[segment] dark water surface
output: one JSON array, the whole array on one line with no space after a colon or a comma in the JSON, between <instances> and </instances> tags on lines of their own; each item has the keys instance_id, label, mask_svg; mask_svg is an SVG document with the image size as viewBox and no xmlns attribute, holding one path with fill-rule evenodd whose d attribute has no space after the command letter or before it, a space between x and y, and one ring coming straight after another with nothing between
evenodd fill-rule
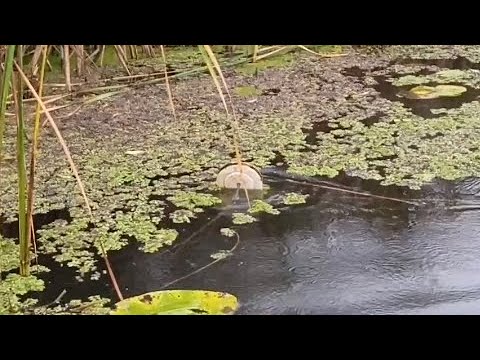
<instances>
[{"instance_id":1,"label":"dark water surface","mask_svg":"<svg viewBox=\"0 0 480 360\"><path fill-rule=\"evenodd\" d=\"M283 209L282 215L262 215L257 223L238 227L241 241L233 256L167 288L204 289L230 292L238 297L241 304L240 314L480 314L480 200L477 193L480 189L480 181L473 179L457 184L441 183L428 196L427 205L418 207L406 204L357 196L335 191L315 190L306 186L271 183L273 191L300 191L313 193L306 204ZM163 253L147 254L138 251L134 245L111 255L111 260L125 297L161 289L167 283L183 276L211 262L210 255L222 249L230 249L236 240L219 235L220 227L230 226L230 212L225 211L196 237L184 244L188 234L182 235L177 247ZM70 283L69 296L85 296L85 290L114 298L105 275L97 282L87 282L82 285ZM48 292L53 298L69 283L57 275ZM206 222L205 218L198 223L197 228Z\"/></svg>"}]
</instances>

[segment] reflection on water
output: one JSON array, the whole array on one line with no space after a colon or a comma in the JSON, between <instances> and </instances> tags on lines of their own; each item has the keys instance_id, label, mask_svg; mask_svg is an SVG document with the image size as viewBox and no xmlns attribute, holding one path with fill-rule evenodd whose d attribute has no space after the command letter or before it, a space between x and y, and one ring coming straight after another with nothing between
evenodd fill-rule
<instances>
[{"instance_id":1,"label":"reflection on water","mask_svg":"<svg viewBox=\"0 0 480 360\"><path fill-rule=\"evenodd\" d=\"M240 228L241 243L234 255L202 272L176 284L170 288L197 288L227 291L237 295L242 305L240 314L383 314L420 313L480 313L480 215L478 211L460 211L436 202L417 209L405 204L366 198L355 198L331 191L323 191L311 196L308 204L284 210L280 216L263 215L259 222ZM164 284L210 262L210 255L220 249L230 249L233 240L220 236L219 229L230 225L230 218L221 216L198 237L185 246L181 251L147 255L134 250L124 251L113 257L120 283L128 288L127 296L158 289ZM471 180L454 187L462 193L462 201L480 204L475 194L475 182ZM445 183L437 188L444 191Z\"/></svg>"}]
</instances>

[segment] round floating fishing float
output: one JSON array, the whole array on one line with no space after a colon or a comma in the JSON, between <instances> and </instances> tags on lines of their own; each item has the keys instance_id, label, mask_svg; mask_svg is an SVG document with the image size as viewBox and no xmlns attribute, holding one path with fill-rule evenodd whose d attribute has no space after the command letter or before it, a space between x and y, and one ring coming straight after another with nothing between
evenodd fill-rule
<instances>
[{"instance_id":1,"label":"round floating fishing float","mask_svg":"<svg viewBox=\"0 0 480 360\"><path fill-rule=\"evenodd\" d=\"M262 178L259 171L252 166L242 163L241 165L237 164L232 164L228 165L222 169L217 176L217 180L216 182L219 187L227 189L237 189L239 188L249 190L263 190L263 183Z\"/></svg>"}]
</instances>

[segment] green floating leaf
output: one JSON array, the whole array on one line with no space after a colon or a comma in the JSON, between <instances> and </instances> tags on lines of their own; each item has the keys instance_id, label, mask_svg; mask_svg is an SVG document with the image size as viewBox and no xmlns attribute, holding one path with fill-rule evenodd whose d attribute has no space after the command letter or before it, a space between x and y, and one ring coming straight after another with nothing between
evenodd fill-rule
<instances>
[{"instance_id":1,"label":"green floating leaf","mask_svg":"<svg viewBox=\"0 0 480 360\"><path fill-rule=\"evenodd\" d=\"M437 86L436 87L436 91L440 98L441 97L455 97L460 95L467 91L466 87L454 85L439 85Z\"/></svg>"},{"instance_id":2,"label":"green floating leaf","mask_svg":"<svg viewBox=\"0 0 480 360\"><path fill-rule=\"evenodd\" d=\"M243 86L235 88L235 93L240 96L243 97L252 97L257 96L261 94L261 91L253 86Z\"/></svg>"},{"instance_id":3,"label":"green floating leaf","mask_svg":"<svg viewBox=\"0 0 480 360\"><path fill-rule=\"evenodd\" d=\"M221 199L220 199L210 194L199 193L193 192L180 191L173 196L166 198L170 201L175 205L179 207L188 209L192 210L197 207L208 207L222 203Z\"/></svg>"},{"instance_id":4,"label":"green floating leaf","mask_svg":"<svg viewBox=\"0 0 480 360\"><path fill-rule=\"evenodd\" d=\"M240 225L245 224L252 223L256 221L256 218L255 218L250 215L242 213L233 213L232 216L232 220L233 224Z\"/></svg>"},{"instance_id":5,"label":"green floating leaf","mask_svg":"<svg viewBox=\"0 0 480 360\"><path fill-rule=\"evenodd\" d=\"M468 73L462 70L456 69L446 69L448 70L443 70L436 73L435 76L439 79L443 80L444 81L458 81L468 77Z\"/></svg>"},{"instance_id":6,"label":"green floating leaf","mask_svg":"<svg viewBox=\"0 0 480 360\"><path fill-rule=\"evenodd\" d=\"M234 236L236 232L230 228L221 228L220 231L223 236L232 237Z\"/></svg>"},{"instance_id":7,"label":"green floating leaf","mask_svg":"<svg viewBox=\"0 0 480 360\"><path fill-rule=\"evenodd\" d=\"M462 94L468 90L464 86L451 85L439 85L435 87L425 86L418 86L413 88L408 92L407 97L419 99L433 99L441 97L453 97L458 96Z\"/></svg>"},{"instance_id":8,"label":"green floating leaf","mask_svg":"<svg viewBox=\"0 0 480 360\"><path fill-rule=\"evenodd\" d=\"M420 85L422 86L417 86L409 90L409 91L407 95L407 98L409 94L411 98L426 99L430 99L437 98L438 96L435 91L435 87L426 86Z\"/></svg>"},{"instance_id":9,"label":"green floating leaf","mask_svg":"<svg viewBox=\"0 0 480 360\"><path fill-rule=\"evenodd\" d=\"M301 204L306 203L306 199L309 195L308 194L304 195L296 193L287 193L283 198L283 203L287 205Z\"/></svg>"},{"instance_id":10,"label":"green floating leaf","mask_svg":"<svg viewBox=\"0 0 480 360\"><path fill-rule=\"evenodd\" d=\"M6 272L14 269L19 267L19 255L18 257L19 250L19 246L15 243L13 239L2 239L0 234L0 272Z\"/></svg>"},{"instance_id":11,"label":"green floating leaf","mask_svg":"<svg viewBox=\"0 0 480 360\"><path fill-rule=\"evenodd\" d=\"M236 297L228 293L198 290L169 290L165 291L152 292L123 300L116 304L116 309L110 312L111 315L231 315L237 310L239 305Z\"/></svg>"},{"instance_id":12,"label":"green floating leaf","mask_svg":"<svg viewBox=\"0 0 480 360\"><path fill-rule=\"evenodd\" d=\"M277 215L280 214L280 211L274 208L272 205L265 202L261 200L254 200L250 209L249 210L250 213L258 213L263 212L268 213L273 215Z\"/></svg>"},{"instance_id":13,"label":"green floating leaf","mask_svg":"<svg viewBox=\"0 0 480 360\"><path fill-rule=\"evenodd\" d=\"M174 223L190 223L190 219L195 217L194 213L190 210L178 209L180 210L176 210L170 214L170 217Z\"/></svg>"}]
</instances>

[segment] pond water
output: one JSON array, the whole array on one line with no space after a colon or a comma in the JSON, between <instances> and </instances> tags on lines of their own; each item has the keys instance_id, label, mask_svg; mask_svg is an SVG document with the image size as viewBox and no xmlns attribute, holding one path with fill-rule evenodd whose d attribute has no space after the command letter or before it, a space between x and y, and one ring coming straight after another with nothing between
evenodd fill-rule
<instances>
[{"instance_id":1,"label":"pond water","mask_svg":"<svg viewBox=\"0 0 480 360\"><path fill-rule=\"evenodd\" d=\"M233 255L214 265L169 287L171 289L206 289L229 292L237 296L241 304L239 314L405 314L480 313L480 244L478 240L480 233L480 182L475 179L456 184L441 182L427 194L414 194L424 197L424 205L417 206L386 200L377 199L283 182L270 183L273 192L294 191L311 194L306 204L285 208L280 215L263 215L257 223L239 228L240 243ZM181 241L173 249L155 254L144 254L132 246L110 256L125 297L161 289L166 284L190 273L212 261L211 255L222 249L230 249L236 240L220 236L219 229L230 225L230 211L215 210L196 222L196 229L203 227L202 231L186 243ZM69 297L81 296L85 290L113 297L106 275L98 282L75 283L63 270L64 278L52 277L47 292L42 295L45 301L51 300L64 289L68 289ZM399 189L380 190L384 195L401 196Z\"/></svg>"},{"instance_id":2,"label":"pond water","mask_svg":"<svg viewBox=\"0 0 480 360\"><path fill-rule=\"evenodd\" d=\"M358 191L414 202L418 205L324 188L307 183L295 183L280 177L268 177L264 180L271 188L268 196L295 192L309 195L306 204L284 207L276 205L282 212L278 215L261 215L256 223L235 227L241 240L232 255L193 275L187 276L212 262L212 254L233 248L236 239L220 235L220 229L231 226L232 207L217 207L200 214L188 228L178 223L179 239L171 248L150 255L138 250L138 244L131 244L120 251L111 253L109 257L124 296L128 297L163 289L201 289L228 292L238 297L240 304L239 314L480 314L480 179L471 178L456 182L438 181L420 191L381 186L376 182L342 176L333 181ZM65 289L65 301L96 294L116 299L106 274L97 281L76 282L74 270L64 267L42 255L39 262L53 270L41 277L46 280L46 291L37 296L41 303L50 303ZM397 96L411 87L395 87L381 75L374 77L376 88L385 99L401 102L415 114L427 119L437 117L431 110L441 108L452 109L477 99L480 91L470 87L462 96L448 99L416 100ZM307 144L316 144L318 133L332 130L326 122L316 122L306 135ZM464 59L422 62L450 68L477 68ZM38 221L44 224L67 215L58 211ZM353 67L345 71L346 76L363 77L365 73ZM2 228L5 235L14 236L15 225ZM378 120L379 115L362 120L367 127ZM99 262L99 268L103 271L103 262Z\"/></svg>"}]
</instances>

